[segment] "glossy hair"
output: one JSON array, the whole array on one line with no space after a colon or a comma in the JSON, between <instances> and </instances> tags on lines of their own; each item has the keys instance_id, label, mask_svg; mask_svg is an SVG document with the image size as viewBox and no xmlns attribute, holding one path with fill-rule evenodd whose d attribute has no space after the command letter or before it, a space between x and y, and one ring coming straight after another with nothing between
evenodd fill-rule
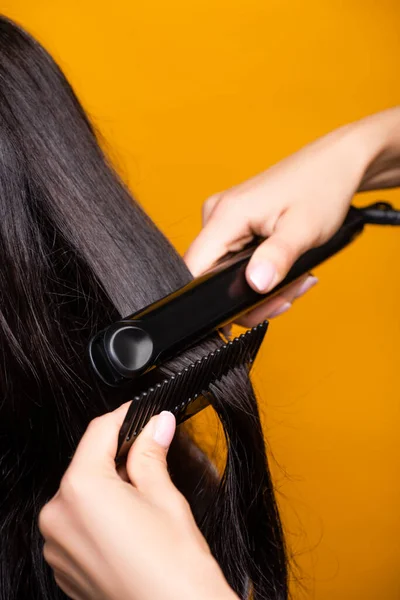
<instances>
[{"instance_id":1,"label":"glossy hair","mask_svg":"<svg viewBox=\"0 0 400 600\"><path fill-rule=\"evenodd\" d=\"M109 163L82 108L61 70L38 42L11 21L0 17L0 395L0 600L64 598L42 556L42 540L37 527L37 516L44 503L54 494L78 442L90 420L113 407L97 388L84 358L88 341L92 334L115 319L135 311L167 294L191 279L188 270L171 245L134 200ZM245 598L251 581L254 599L284 600L287 596L287 567L283 536L268 467L256 400L246 372L238 369L213 388L213 405L224 427L228 451L226 467L220 482L206 459L182 427L170 451L169 464L174 481L188 499L200 527L232 587ZM222 343L215 336L164 366L168 373L184 366Z\"/></svg>"}]
</instances>

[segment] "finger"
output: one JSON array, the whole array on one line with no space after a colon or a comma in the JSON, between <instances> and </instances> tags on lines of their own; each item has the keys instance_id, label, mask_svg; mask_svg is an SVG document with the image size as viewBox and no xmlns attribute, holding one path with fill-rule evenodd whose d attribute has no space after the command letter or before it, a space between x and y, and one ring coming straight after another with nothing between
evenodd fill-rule
<instances>
[{"instance_id":1,"label":"finger","mask_svg":"<svg viewBox=\"0 0 400 600\"><path fill-rule=\"evenodd\" d=\"M212 196L205 202L204 203L202 209L202 223L203 227L206 225L214 210L220 201L222 196L220 195L222 194L216 194Z\"/></svg>"},{"instance_id":2,"label":"finger","mask_svg":"<svg viewBox=\"0 0 400 600\"><path fill-rule=\"evenodd\" d=\"M126 403L114 411L95 419L90 423L77 448L69 469L80 470L84 472L89 472L97 467L109 467L114 471L116 470L115 459L118 443L118 438L119 432L125 417L130 403Z\"/></svg>"},{"instance_id":3,"label":"finger","mask_svg":"<svg viewBox=\"0 0 400 600\"><path fill-rule=\"evenodd\" d=\"M69 577L64 573L60 571L54 570L54 577L55 581L60 589L65 593L70 600L89 600L90 597L91 596L83 592L82 586L77 584Z\"/></svg>"},{"instance_id":4,"label":"finger","mask_svg":"<svg viewBox=\"0 0 400 600\"><path fill-rule=\"evenodd\" d=\"M252 257L246 270L247 281L258 292L265 293L271 290L283 279L299 256L314 245L316 237L314 233L310 217L291 210L283 214L278 221L271 236L257 248Z\"/></svg>"},{"instance_id":5,"label":"finger","mask_svg":"<svg viewBox=\"0 0 400 600\"><path fill-rule=\"evenodd\" d=\"M175 489L170 479L167 467L166 458L169 446L174 436L176 427L176 423L174 415L168 411L164 411L151 419L132 446L128 454L126 467L129 478L132 483L140 492L149 497L155 497L156 500L170 488Z\"/></svg>"},{"instance_id":6,"label":"finger","mask_svg":"<svg viewBox=\"0 0 400 600\"><path fill-rule=\"evenodd\" d=\"M245 327L252 327L265 320L274 318L283 314L289 310L294 302L312 288L319 281L316 277L309 275L292 284L285 289L283 293L276 296L268 300L264 303L240 318L236 323Z\"/></svg>"},{"instance_id":7,"label":"finger","mask_svg":"<svg viewBox=\"0 0 400 600\"><path fill-rule=\"evenodd\" d=\"M186 264L195 277L203 273L213 266L219 259L229 252L239 250L252 239L253 234L248 220L244 219L238 208L240 206L230 202L229 205L221 199L214 207L204 227L187 251L184 257Z\"/></svg>"}]
</instances>

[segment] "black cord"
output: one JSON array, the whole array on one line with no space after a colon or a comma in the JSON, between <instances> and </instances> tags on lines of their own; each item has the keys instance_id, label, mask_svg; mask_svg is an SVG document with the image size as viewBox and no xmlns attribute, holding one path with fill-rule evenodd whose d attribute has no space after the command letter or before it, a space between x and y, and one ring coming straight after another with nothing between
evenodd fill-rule
<instances>
[{"instance_id":1,"label":"black cord","mask_svg":"<svg viewBox=\"0 0 400 600\"><path fill-rule=\"evenodd\" d=\"M366 224L374 224L383 225L400 226L400 210L395 210L390 203L381 201L360 209Z\"/></svg>"}]
</instances>

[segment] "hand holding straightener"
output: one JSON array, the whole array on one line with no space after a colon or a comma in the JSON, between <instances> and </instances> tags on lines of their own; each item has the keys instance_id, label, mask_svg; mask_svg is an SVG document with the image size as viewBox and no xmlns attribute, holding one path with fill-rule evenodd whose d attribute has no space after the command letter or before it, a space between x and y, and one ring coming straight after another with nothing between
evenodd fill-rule
<instances>
[{"instance_id":1,"label":"hand holding straightener","mask_svg":"<svg viewBox=\"0 0 400 600\"><path fill-rule=\"evenodd\" d=\"M298 257L310 248L323 244L338 230L346 215L355 192L400 186L400 107L396 107L333 131L251 179L235 187L212 196L205 203L203 209L203 229L186 254L185 259L190 270L197 277L227 252L240 250L255 235L268 238L255 252L247 268L247 281L257 292L266 293L282 280ZM241 325L250 326L280 314L290 308L292 302L315 284L316 278L306 276L286 290L282 296L275 297L239 321Z\"/></svg>"}]
</instances>

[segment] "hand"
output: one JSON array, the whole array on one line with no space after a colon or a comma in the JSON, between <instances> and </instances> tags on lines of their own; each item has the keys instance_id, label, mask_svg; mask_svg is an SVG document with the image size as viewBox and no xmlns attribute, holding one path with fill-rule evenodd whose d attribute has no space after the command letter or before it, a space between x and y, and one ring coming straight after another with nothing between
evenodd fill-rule
<instances>
[{"instance_id":1,"label":"hand","mask_svg":"<svg viewBox=\"0 0 400 600\"><path fill-rule=\"evenodd\" d=\"M116 453L118 433L127 409L126 405L116 411L93 421L84 436L54 498L44 507L40 515L39 526L45 539L44 556L54 571L56 582L72 600L122 600L181 600L238 599L225 580L205 541L197 527L187 502L170 480L166 464L167 450L175 432L175 419L171 413L163 413L151 420L133 445L128 456L125 474L121 476L116 469L114 458Z\"/></svg>"},{"instance_id":2,"label":"hand","mask_svg":"<svg viewBox=\"0 0 400 600\"><path fill-rule=\"evenodd\" d=\"M238 186L213 196L206 201L203 208L203 229L186 254L185 259L189 268L195 276L205 271L227 252L239 250L256 235L268 238L255 252L249 263L246 273L249 284L260 293L265 293L275 287L285 276L297 258L307 250L328 240L342 224L356 191L400 184L400 109L396 108L367 118L337 130L300 150L261 174ZM267 318L280 314L289 308L292 302L315 284L316 278L307 276L288 287L281 295L271 299L241 320L241 324L251 326Z\"/></svg>"}]
</instances>

